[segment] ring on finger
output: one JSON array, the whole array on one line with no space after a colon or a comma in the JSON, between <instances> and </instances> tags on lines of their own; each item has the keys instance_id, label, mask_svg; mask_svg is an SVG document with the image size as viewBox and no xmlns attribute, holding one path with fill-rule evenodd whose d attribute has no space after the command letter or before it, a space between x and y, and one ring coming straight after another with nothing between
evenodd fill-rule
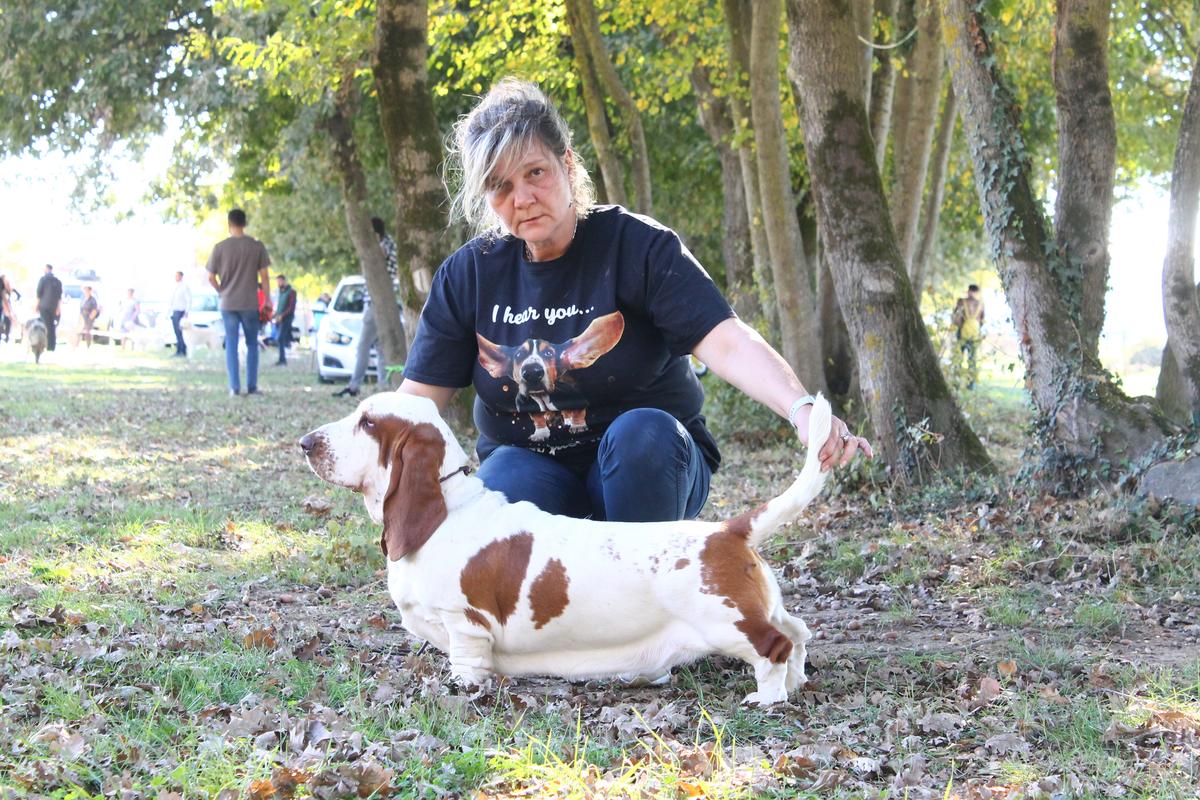
<instances>
[{"instance_id":1,"label":"ring on finger","mask_svg":"<svg viewBox=\"0 0 1200 800\"><path fill-rule=\"evenodd\" d=\"M848 432L841 435L840 440L844 446L850 439L855 438Z\"/></svg>"}]
</instances>

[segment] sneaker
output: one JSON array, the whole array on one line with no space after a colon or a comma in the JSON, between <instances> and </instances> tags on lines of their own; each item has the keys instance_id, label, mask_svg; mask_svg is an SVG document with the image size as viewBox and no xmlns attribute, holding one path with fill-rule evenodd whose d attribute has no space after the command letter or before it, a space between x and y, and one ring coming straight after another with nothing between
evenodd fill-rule
<instances>
[{"instance_id":1,"label":"sneaker","mask_svg":"<svg viewBox=\"0 0 1200 800\"><path fill-rule=\"evenodd\" d=\"M247 396L252 395L260 395L263 393L259 389L255 388L253 389L249 389L245 392Z\"/></svg>"},{"instance_id":2,"label":"sneaker","mask_svg":"<svg viewBox=\"0 0 1200 800\"><path fill-rule=\"evenodd\" d=\"M333 393L333 397L345 397L343 396L356 397L359 393L359 389L347 386L339 391Z\"/></svg>"},{"instance_id":3,"label":"sneaker","mask_svg":"<svg viewBox=\"0 0 1200 800\"><path fill-rule=\"evenodd\" d=\"M229 392L229 396L237 396L239 395L239 391L234 389L230 389Z\"/></svg>"}]
</instances>

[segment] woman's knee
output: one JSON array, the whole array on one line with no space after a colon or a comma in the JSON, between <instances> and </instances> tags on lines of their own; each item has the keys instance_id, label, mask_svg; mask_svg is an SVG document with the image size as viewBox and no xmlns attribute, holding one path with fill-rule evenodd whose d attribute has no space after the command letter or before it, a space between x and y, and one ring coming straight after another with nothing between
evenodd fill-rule
<instances>
[{"instance_id":1,"label":"woman's knee","mask_svg":"<svg viewBox=\"0 0 1200 800\"><path fill-rule=\"evenodd\" d=\"M599 457L601 461L614 457L655 468L671 464L684 465L691 454L690 435L680 422L670 414L658 409L640 408L628 411L618 416L609 427L601 439Z\"/></svg>"}]
</instances>

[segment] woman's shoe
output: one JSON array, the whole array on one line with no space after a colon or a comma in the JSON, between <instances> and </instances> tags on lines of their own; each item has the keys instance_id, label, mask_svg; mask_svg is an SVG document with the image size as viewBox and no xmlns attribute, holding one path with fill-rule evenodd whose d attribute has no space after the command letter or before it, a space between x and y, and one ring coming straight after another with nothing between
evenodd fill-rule
<instances>
[{"instance_id":1,"label":"woman's shoe","mask_svg":"<svg viewBox=\"0 0 1200 800\"><path fill-rule=\"evenodd\" d=\"M347 386L339 391L333 393L333 397L341 397L345 396L356 397L359 393L359 389Z\"/></svg>"}]
</instances>

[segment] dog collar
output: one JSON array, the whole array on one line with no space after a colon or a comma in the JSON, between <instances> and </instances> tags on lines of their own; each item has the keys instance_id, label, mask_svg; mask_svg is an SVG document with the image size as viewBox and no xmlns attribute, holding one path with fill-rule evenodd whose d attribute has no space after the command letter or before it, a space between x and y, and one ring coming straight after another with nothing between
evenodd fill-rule
<instances>
[{"instance_id":1,"label":"dog collar","mask_svg":"<svg viewBox=\"0 0 1200 800\"><path fill-rule=\"evenodd\" d=\"M443 483L460 472L464 475L469 475L472 470L469 465L465 465L457 469L440 478L438 482Z\"/></svg>"}]
</instances>

